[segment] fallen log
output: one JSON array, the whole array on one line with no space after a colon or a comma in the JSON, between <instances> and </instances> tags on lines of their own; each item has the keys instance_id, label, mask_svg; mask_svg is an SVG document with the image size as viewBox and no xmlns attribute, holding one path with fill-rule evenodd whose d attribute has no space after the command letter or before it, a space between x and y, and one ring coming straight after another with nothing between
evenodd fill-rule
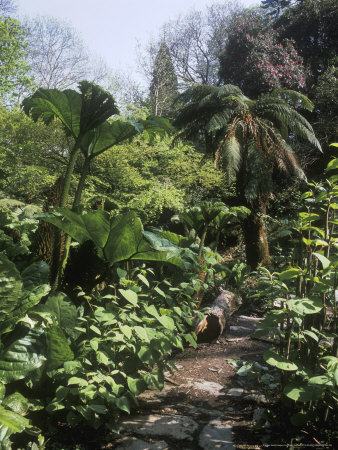
<instances>
[{"instance_id":1,"label":"fallen log","mask_svg":"<svg viewBox=\"0 0 338 450\"><path fill-rule=\"evenodd\" d=\"M204 318L199 322L195 330L197 337L197 343L209 343L219 338L223 331L230 316L238 309L242 302L240 298L230 291L219 288L219 294L213 302Z\"/></svg>"}]
</instances>

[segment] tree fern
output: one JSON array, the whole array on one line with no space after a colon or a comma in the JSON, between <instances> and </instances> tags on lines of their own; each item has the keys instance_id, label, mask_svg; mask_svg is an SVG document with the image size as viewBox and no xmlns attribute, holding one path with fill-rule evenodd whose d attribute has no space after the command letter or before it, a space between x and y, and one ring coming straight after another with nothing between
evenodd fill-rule
<instances>
[{"instance_id":1,"label":"tree fern","mask_svg":"<svg viewBox=\"0 0 338 450\"><path fill-rule=\"evenodd\" d=\"M247 205L252 211L243 224L243 229L246 245L247 261L254 268L258 262L268 263L270 259L264 222L261 217L261 212L265 213L267 202L273 187L273 174L275 170L304 179L304 174L290 145L298 139L305 140L321 151L321 147L310 124L296 109L300 108L311 111L314 107L308 98L292 90L280 90L260 97L255 100L247 98L236 85L227 85L216 87L196 84L180 95L180 99L184 104L174 123L180 130L175 139L197 139L203 136L206 154L214 155L216 167L220 167L230 175L235 175L238 198L241 203Z\"/></svg>"}]
</instances>

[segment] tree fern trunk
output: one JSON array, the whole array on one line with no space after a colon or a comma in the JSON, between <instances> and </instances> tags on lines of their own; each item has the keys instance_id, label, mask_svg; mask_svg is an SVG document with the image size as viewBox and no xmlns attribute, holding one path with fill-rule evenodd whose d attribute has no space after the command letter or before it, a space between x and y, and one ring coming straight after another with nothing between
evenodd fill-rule
<instances>
[{"instance_id":1,"label":"tree fern trunk","mask_svg":"<svg viewBox=\"0 0 338 450\"><path fill-rule=\"evenodd\" d=\"M251 208L252 212L244 221L242 226L244 237L247 263L254 269L260 264L267 265L271 263L266 229L262 217L259 217L255 211Z\"/></svg>"}]
</instances>

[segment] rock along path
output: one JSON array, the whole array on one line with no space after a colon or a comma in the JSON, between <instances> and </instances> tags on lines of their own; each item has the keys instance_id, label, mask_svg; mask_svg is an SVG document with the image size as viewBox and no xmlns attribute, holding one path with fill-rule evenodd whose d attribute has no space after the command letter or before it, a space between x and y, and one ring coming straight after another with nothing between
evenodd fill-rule
<instances>
[{"instance_id":1,"label":"rock along path","mask_svg":"<svg viewBox=\"0 0 338 450\"><path fill-rule=\"evenodd\" d=\"M257 360L268 346L264 343L249 338L260 319L254 317L238 316L232 318L230 326L226 332L215 344L200 344L197 349L188 348L182 353L175 356L172 360L178 369L174 374L167 373L166 382L163 390L146 391L139 396L140 406L138 414L127 417L123 420L120 437L106 447L121 450L200 449L211 450L215 449L228 450L239 448L261 448L253 445L253 439L250 435L250 427L253 423L254 418L264 406L265 398L254 383L250 383L246 378L236 375L235 370L227 361L228 358L234 359Z\"/></svg>"}]
</instances>

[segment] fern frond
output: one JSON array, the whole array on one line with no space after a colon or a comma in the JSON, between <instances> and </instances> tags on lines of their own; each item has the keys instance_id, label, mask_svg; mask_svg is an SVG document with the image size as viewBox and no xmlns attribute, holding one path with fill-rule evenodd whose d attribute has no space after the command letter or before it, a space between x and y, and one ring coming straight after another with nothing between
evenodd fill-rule
<instances>
[{"instance_id":1,"label":"fern frond","mask_svg":"<svg viewBox=\"0 0 338 450\"><path fill-rule=\"evenodd\" d=\"M195 84L193 85L187 89L177 97L177 101L181 101L181 102L186 104L191 102L195 103L200 101L205 97L209 95L214 93L217 89L216 87L207 85Z\"/></svg>"},{"instance_id":2,"label":"fern frond","mask_svg":"<svg viewBox=\"0 0 338 450\"><path fill-rule=\"evenodd\" d=\"M241 165L242 159L242 148L240 143L237 139L235 135L231 135L225 142L223 153L223 159L225 166L227 169L229 174L236 173L239 171Z\"/></svg>"},{"instance_id":3,"label":"fern frond","mask_svg":"<svg viewBox=\"0 0 338 450\"><path fill-rule=\"evenodd\" d=\"M299 107L305 110L312 112L314 108L314 105L310 99L304 95L298 92L293 90L283 89L277 89L273 91L271 95L280 98L284 99L288 104L294 107Z\"/></svg>"},{"instance_id":4,"label":"fern frond","mask_svg":"<svg viewBox=\"0 0 338 450\"><path fill-rule=\"evenodd\" d=\"M207 132L214 132L225 128L226 124L230 121L235 111L231 108L227 108L215 114L210 118L205 128Z\"/></svg>"}]
</instances>

